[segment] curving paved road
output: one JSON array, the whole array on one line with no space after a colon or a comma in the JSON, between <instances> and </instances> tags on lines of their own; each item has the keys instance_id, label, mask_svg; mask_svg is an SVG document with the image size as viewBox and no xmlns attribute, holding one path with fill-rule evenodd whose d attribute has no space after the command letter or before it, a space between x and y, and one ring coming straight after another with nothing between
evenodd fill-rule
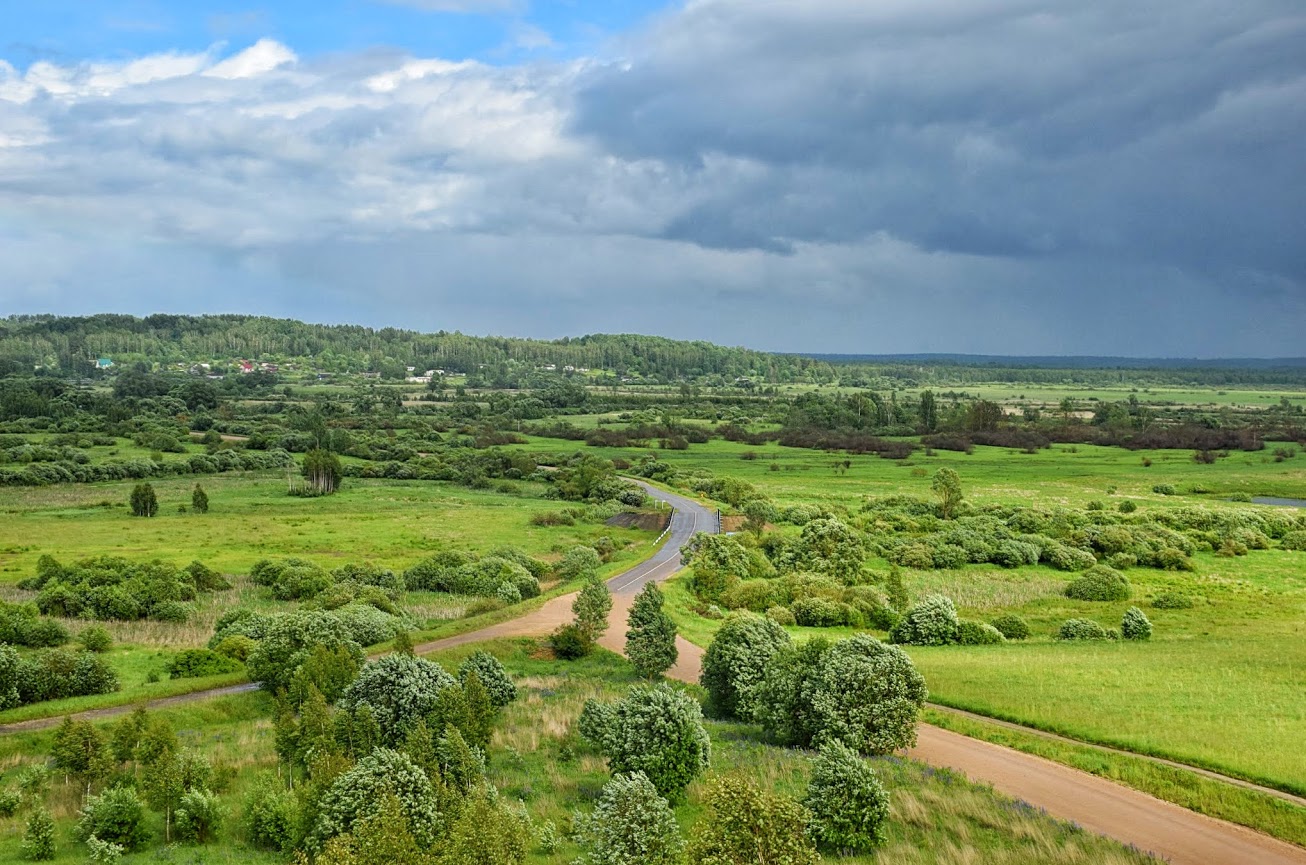
<instances>
[{"instance_id":1,"label":"curving paved road","mask_svg":"<svg viewBox=\"0 0 1306 865\"><path fill-rule=\"evenodd\" d=\"M1113 782L1028 754L922 724L918 728L918 744L907 754L933 765L952 768L1007 795L1047 811L1051 815L1165 858L1177 865L1306 865L1306 850L1228 822L1204 816ZM697 531L716 531L716 513L691 499L642 484L650 494L675 508L664 544L650 559L608 580L614 602L608 630L599 642L606 648L622 653L629 606L646 582L667 580L679 570L680 547ZM419 645L417 651L425 653L495 638L541 636L570 620L573 593L553 599L522 617L475 631ZM679 659L668 675L681 681L698 682L704 649L678 637ZM147 706L156 708L253 690L258 685L248 684L151 701ZM48 718L0 726L0 734L55 727L62 718ZM133 705L81 713L77 717L106 718L132 711Z\"/></svg>"}]
</instances>

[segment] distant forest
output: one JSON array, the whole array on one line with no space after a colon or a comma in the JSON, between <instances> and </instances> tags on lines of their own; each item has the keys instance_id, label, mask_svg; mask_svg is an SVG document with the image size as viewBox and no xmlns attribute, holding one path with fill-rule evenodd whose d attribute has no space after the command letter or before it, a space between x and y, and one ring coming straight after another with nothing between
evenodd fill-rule
<instances>
[{"instance_id":1,"label":"distant forest","mask_svg":"<svg viewBox=\"0 0 1306 865\"><path fill-rule=\"evenodd\" d=\"M1117 358L1022 358L951 355L811 355L761 352L750 349L632 334L600 334L554 340L470 336L454 331L428 333L392 328L313 324L288 319L235 315L153 315L144 317L106 314L81 317L34 315L0 318L0 375L29 375L34 370L61 376L87 375L97 358L108 357L120 366L128 363L183 364L241 359L302 363L316 370L338 373L376 372L387 378L402 378L408 366L512 381L523 370L553 365L557 370L585 370L654 383L691 381L720 384L836 383L851 387L908 387L941 383L1010 382L1093 385L1126 382L1158 384L1229 384L1306 386L1306 360L1154 361Z\"/></svg>"}]
</instances>

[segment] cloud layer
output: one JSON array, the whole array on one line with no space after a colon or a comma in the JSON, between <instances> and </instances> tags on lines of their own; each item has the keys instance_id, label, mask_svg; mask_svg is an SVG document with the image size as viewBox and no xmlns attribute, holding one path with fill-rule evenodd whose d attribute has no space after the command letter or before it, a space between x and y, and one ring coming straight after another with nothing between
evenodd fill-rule
<instances>
[{"instance_id":1,"label":"cloud layer","mask_svg":"<svg viewBox=\"0 0 1306 865\"><path fill-rule=\"evenodd\" d=\"M1141 6L1112 0L1052 7L1028 1L698 0L609 46L605 55L561 64L502 67L376 52L308 59L269 39L235 53L161 54L120 63L0 67L0 312L121 310L252 311L306 318L549 336L606 330L652 332L787 350L1211 355L1299 355L1306 314L1306 16L1294 2L1171 0Z\"/></svg>"}]
</instances>

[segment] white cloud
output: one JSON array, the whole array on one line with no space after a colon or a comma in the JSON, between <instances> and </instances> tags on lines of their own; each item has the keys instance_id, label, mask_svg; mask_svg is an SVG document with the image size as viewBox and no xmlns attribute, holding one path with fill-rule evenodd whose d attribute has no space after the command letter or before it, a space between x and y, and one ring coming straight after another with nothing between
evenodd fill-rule
<instances>
[{"instance_id":1,"label":"white cloud","mask_svg":"<svg viewBox=\"0 0 1306 865\"><path fill-rule=\"evenodd\" d=\"M295 63L298 59L297 55L287 47L271 39L261 39L252 46L229 58L206 69L203 74L211 77L227 79L249 78L269 72L285 65Z\"/></svg>"},{"instance_id":2,"label":"white cloud","mask_svg":"<svg viewBox=\"0 0 1306 865\"><path fill-rule=\"evenodd\" d=\"M1235 9L1214 0L1170 0L1154 10L1117 0L1052 9L1029 0L906 2L699 0L606 48L606 57L505 67L375 53L304 60L270 39L235 53L161 54L118 64L0 66L0 264L11 277L0 289L8 311L89 309L160 302L175 284L230 287L186 303L308 317L321 296L341 318L550 335L602 330L659 331L783 349L1081 352L1146 354L1293 353L1306 319L1306 268L1300 256L1304 171L1298 144L1306 134L1306 60L1298 50L1301 17L1288 0L1251 0Z\"/></svg>"}]
</instances>

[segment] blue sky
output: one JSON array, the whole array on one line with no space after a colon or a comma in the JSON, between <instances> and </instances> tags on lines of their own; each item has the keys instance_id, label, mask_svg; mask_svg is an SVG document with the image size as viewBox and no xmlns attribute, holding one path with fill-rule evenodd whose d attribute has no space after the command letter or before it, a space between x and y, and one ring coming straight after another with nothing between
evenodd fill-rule
<instances>
[{"instance_id":1,"label":"blue sky","mask_svg":"<svg viewBox=\"0 0 1306 865\"><path fill-rule=\"evenodd\" d=\"M786 351L1175 356L1302 356L1306 325L1306 9L1299 0L709 0L546 3L541 0L324 0L258 4L196 0L0 0L0 313L226 312L548 338L599 332L640 332Z\"/></svg>"},{"instance_id":2,"label":"blue sky","mask_svg":"<svg viewBox=\"0 0 1306 865\"><path fill-rule=\"evenodd\" d=\"M20 69L37 60L113 60L170 51L199 52L220 41L242 47L264 37L290 45L302 56L390 47L414 54L503 64L534 56L569 57L594 50L603 40L624 31L667 4L640 0L606 0L602 2L530 2L526 0L283 0L279 2L226 3L209 0L112 0L39 0L35 2L0 0L0 56Z\"/></svg>"}]
</instances>

